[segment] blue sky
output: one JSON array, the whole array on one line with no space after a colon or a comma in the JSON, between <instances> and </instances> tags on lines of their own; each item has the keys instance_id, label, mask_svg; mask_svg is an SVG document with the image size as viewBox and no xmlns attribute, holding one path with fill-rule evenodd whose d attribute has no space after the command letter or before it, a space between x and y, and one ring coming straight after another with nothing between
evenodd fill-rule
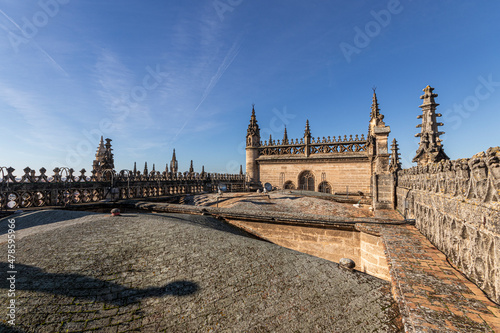
<instances>
[{"instance_id":1,"label":"blue sky","mask_svg":"<svg viewBox=\"0 0 500 333\"><path fill-rule=\"evenodd\" d=\"M244 141L253 102L264 139L282 137L285 123L290 138L301 138L308 118L313 137L367 133L373 86L376 86L381 112L391 129L390 140L395 137L399 142L404 166L409 168L417 146L416 135L421 91L428 84L434 87L446 134L442 136L445 152L453 159L466 157L500 144L500 62L499 23L500 3L496 1L467 2L449 1L338 1L334 0L282 1L217 0L199 1L102 1L49 0L33 1L0 0L0 126L3 138L0 142L1 166L12 166L20 176L24 167L53 169L56 165L90 169L101 134L112 139L116 169L131 169L135 160L141 169L146 161L163 170L175 147L181 170L187 170L192 159L197 172L203 163L208 172L238 172L240 164L245 164Z\"/></svg>"}]
</instances>

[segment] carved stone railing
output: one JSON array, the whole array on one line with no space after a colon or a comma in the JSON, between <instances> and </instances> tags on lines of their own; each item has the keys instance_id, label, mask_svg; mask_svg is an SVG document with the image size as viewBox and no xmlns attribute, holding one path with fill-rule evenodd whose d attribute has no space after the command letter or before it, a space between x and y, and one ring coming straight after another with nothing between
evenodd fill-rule
<instances>
[{"instance_id":1,"label":"carved stone railing","mask_svg":"<svg viewBox=\"0 0 500 333\"><path fill-rule=\"evenodd\" d=\"M407 218L415 218L417 227L437 248L443 252L454 265L472 281L476 283L492 300L500 304L500 147L495 147L475 155L472 158L441 162L399 171L397 177L397 207Z\"/></svg>"},{"instance_id":2,"label":"carved stone railing","mask_svg":"<svg viewBox=\"0 0 500 333\"><path fill-rule=\"evenodd\" d=\"M343 140L339 135L338 140L334 137L331 139L330 137L321 139L319 137L316 139L312 138L310 144L306 144L303 139L298 140L298 139L283 142L273 140L268 143L267 141L261 142L261 145L259 149L260 155L300 155L323 154L341 154L353 152L366 152L367 142L362 134L360 139L357 134L354 139L351 134L350 137L344 136Z\"/></svg>"},{"instance_id":3,"label":"carved stone railing","mask_svg":"<svg viewBox=\"0 0 500 333\"><path fill-rule=\"evenodd\" d=\"M15 177L13 168L1 167L0 172L0 209L16 209L32 207L53 206L61 206L73 204L96 202L107 199L111 200L133 198L143 198L177 194L198 193L205 191L210 192L216 191L220 184L225 184L229 191L245 191L245 175L235 174L201 173L162 173L153 171L146 174L124 170L117 172L113 170L103 170L98 178L96 172L92 172L92 176L86 176L84 169L80 171L80 175L74 175L74 170L67 168L55 168L53 176L47 176L45 168L40 169L40 174L36 175L35 171L25 167L23 177Z\"/></svg>"},{"instance_id":4,"label":"carved stone railing","mask_svg":"<svg viewBox=\"0 0 500 333\"><path fill-rule=\"evenodd\" d=\"M447 160L421 167L415 167L408 169L398 171L398 186L406 188L444 194L461 199L475 199L482 202L498 202L500 197L500 147L495 147L475 155L469 159L462 159L451 161Z\"/></svg>"}]
</instances>

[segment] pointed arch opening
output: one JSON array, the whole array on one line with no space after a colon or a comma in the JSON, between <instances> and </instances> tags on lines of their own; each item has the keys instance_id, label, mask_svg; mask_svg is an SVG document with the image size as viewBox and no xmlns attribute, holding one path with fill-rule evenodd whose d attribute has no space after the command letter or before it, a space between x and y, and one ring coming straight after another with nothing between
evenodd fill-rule
<instances>
[{"instance_id":1,"label":"pointed arch opening","mask_svg":"<svg viewBox=\"0 0 500 333\"><path fill-rule=\"evenodd\" d=\"M332 188L330 184L326 181L324 181L320 183L318 187L318 191L322 193L327 193L331 194L332 192Z\"/></svg>"},{"instance_id":2,"label":"pointed arch opening","mask_svg":"<svg viewBox=\"0 0 500 333\"><path fill-rule=\"evenodd\" d=\"M315 191L315 178L311 171L307 170L305 170L299 174L299 179L298 183L299 185L299 189L304 190L311 191Z\"/></svg>"}]
</instances>

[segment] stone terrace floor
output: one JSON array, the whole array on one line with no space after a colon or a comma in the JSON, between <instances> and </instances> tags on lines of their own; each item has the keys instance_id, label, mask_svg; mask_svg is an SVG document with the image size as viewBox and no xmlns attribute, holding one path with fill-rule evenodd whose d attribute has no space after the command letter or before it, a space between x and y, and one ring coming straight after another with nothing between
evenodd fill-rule
<instances>
[{"instance_id":1,"label":"stone terrace floor","mask_svg":"<svg viewBox=\"0 0 500 333\"><path fill-rule=\"evenodd\" d=\"M10 217L16 219L16 325L14 329L6 323L6 313L9 300L6 273L8 269L5 254L0 265L0 331L5 332L211 332L401 332L401 323L397 306L390 292L391 284L360 272L343 270L335 263L287 249L256 239L216 219L205 216L174 214L124 214L120 217L84 212L50 211L26 212ZM7 253L6 218L0 222L0 247Z\"/></svg>"},{"instance_id":2,"label":"stone terrace floor","mask_svg":"<svg viewBox=\"0 0 500 333\"><path fill-rule=\"evenodd\" d=\"M489 300L481 290L448 262L445 255L434 246L413 225L399 225L362 223L362 227L382 236L390 269L393 296L398 300L406 332L500 332L500 306ZM394 222L404 220L397 211L378 211L374 217L365 205L357 209L350 205L333 203L325 200L317 200L305 197L291 202L285 199L292 196L274 193L267 196L272 204L271 209L274 213L282 211L295 212L299 217L314 211L319 217L337 213L351 221L364 217ZM248 201L248 196L228 195L224 194L228 197L222 202L222 206L257 210L268 209L266 205L257 205L264 199ZM202 199L194 199L213 205L213 195Z\"/></svg>"}]
</instances>

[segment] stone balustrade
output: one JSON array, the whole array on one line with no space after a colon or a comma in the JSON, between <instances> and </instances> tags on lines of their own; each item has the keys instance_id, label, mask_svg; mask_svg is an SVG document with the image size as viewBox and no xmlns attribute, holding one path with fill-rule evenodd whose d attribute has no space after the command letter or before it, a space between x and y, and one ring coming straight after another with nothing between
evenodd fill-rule
<instances>
[{"instance_id":1,"label":"stone balustrade","mask_svg":"<svg viewBox=\"0 0 500 333\"><path fill-rule=\"evenodd\" d=\"M397 173L397 208L408 218L415 218L417 228L436 246L440 249L457 268L476 284L495 302L500 303L500 147L495 147L474 155L471 159L446 160L424 166L401 170Z\"/></svg>"},{"instance_id":2,"label":"stone balustrade","mask_svg":"<svg viewBox=\"0 0 500 333\"><path fill-rule=\"evenodd\" d=\"M49 176L45 168L40 168L38 176L35 170L25 167L23 177L14 176L14 168L1 167L0 172L0 209L16 209L32 207L55 206L95 202L107 199L111 200L155 197L168 195L207 192L216 191L220 184L225 184L228 191L241 191L245 189L245 175L239 174L201 173L177 173L152 171L146 174L125 170L117 172L113 170L104 170L98 177L95 171L87 177L85 168L81 170L79 175L75 175L74 170L69 168L57 168L53 169L53 175Z\"/></svg>"}]
</instances>

